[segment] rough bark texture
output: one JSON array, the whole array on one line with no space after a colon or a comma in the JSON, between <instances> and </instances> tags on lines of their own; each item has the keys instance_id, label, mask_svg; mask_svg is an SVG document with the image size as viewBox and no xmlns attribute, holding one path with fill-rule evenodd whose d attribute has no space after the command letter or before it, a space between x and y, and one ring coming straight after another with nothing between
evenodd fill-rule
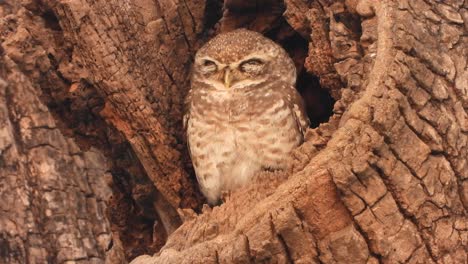
<instances>
[{"instance_id":1,"label":"rough bark texture","mask_svg":"<svg viewBox=\"0 0 468 264\"><path fill-rule=\"evenodd\" d=\"M93 146L97 148L108 157L113 195L109 202L108 215L114 234L114 243L120 236L126 257L130 259L141 254L157 251L164 243L168 235L180 225L180 219L175 209L181 207L197 208L202 201L193 181L185 170L190 171L180 128L181 104L186 86L191 52L186 35L182 34L182 22L170 17L184 11L184 24L202 20L203 13L197 14L195 10L203 11L204 3L193 3L192 14L199 16L192 19L187 7L181 8L168 1L163 8L172 10L164 13L166 21L161 19L162 11L152 2L139 1L131 5L119 1L110 4L106 1L87 2L83 1L21 1L9 1L2 4L2 39L5 57L11 59L35 87L43 102L54 116L62 132L71 137L85 150Z\"/></svg>"},{"instance_id":2,"label":"rough bark texture","mask_svg":"<svg viewBox=\"0 0 468 264\"><path fill-rule=\"evenodd\" d=\"M0 219L0 262L15 263L63 262L67 261L123 263L141 255L133 263L408 263L467 263L468 147L468 83L467 56L468 2L460 0L441 1L419 0L362 0L330 1L274 0L240 1L193 0L129 1L80 0L7 1L0 1L0 38L3 49L0 60L0 182L2 201ZM252 186L229 194L221 207L199 209L204 202L197 189L181 130L182 101L188 86L188 76L193 54L211 35L239 27L246 27L263 33L283 45L293 58L300 72L298 86L305 99L314 125L326 121L332 100L325 91L335 97L334 114L328 122L308 131L306 142L291 156L291 170L282 172L261 172Z\"/></svg>"},{"instance_id":3,"label":"rough bark texture","mask_svg":"<svg viewBox=\"0 0 468 264\"><path fill-rule=\"evenodd\" d=\"M14 62L4 56L0 61L0 193L1 200L0 229L0 263L61 263L72 260L83 260L94 263L103 262L105 255L111 244L111 230L104 213L111 191L106 182L110 180L106 160L100 152L93 148L85 151L79 148L74 141L61 133L46 106L40 101L38 92Z\"/></svg>"},{"instance_id":4,"label":"rough bark texture","mask_svg":"<svg viewBox=\"0 0 468 264\"><path fill-rule=\"evenodd\" d=\"M297 151L294 169L284 183L269 180L276 175L259 175L260 180L250 188L234 194L222 205L185 221L156 256L142 256L132 263L239 263L247 262L296 263L375 263L380 262L439 263L465 263L467 242L466 223L467 132L466 43L462 15L467 13L461 1L444 4L426 1L370 1L348 2L348 16L335 16L346 6L322 2L285 1L287 9L286 16L292 27L301 32L312 32L306 68L321 78L333 89L336 75L347 85L341 91L341 98L335 107L335 114L329 123L310 132L307 142ZM360 30L356 31L346 19L355 16L354 11L363 19ZM329 29L324 28L319 19L330 19ZM335 13L331 18L325 15Z\"/></svg>"}]
</instances>

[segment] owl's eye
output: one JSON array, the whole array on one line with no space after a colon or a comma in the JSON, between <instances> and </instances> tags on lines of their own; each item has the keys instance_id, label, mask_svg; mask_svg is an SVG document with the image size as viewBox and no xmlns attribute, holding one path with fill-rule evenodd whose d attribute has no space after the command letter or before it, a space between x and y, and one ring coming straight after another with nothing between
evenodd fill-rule
<instances>
[{"instance_id":1,"label":"owl's eye","mask_svg":"<svg viewBox=\"0 0 468 264\"><path fill-rule=\"evenodd\" d=\"M254 58L255 59L250 59L241 63L239 67L242 72L252 73L255 72L259 72L263 67L265 63L262 60Z\"/></svg>"},{"instance_id":2,"label":"owl's eye","mask_svg":"<svg viewBox=\"0 0 468 264\"><path fill-rule=\"evenodd\" d=\"M208 60L204 60L201 65L201 68L204 73L211 73L216 71L217 70L217 66L215 62Z\"/></svg>"}]
</instances>

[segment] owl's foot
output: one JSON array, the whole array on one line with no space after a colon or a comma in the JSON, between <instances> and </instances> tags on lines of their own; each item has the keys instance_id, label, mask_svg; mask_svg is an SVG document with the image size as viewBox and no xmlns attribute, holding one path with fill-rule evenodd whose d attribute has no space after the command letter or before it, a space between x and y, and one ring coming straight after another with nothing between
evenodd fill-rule
<instances>
[{"instance_id":1,"label":"owl's foot","mask_svg":"<svg viewBox=\"0 0 468 264\"><path fill-rule=\"evenodd\" d=\"M225 202L230 199L232 195L232 191L230 190L225 190L227 191L223 191L221 194L221 204Z\"/></svg>"}]
</instances>

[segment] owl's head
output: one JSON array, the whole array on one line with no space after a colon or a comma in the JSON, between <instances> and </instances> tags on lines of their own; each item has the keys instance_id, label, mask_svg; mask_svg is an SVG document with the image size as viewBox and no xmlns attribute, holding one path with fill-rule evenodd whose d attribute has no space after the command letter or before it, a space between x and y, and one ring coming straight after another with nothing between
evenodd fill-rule
<instances>
[{"instance_id":1,"label":"owl's head","mask_svg":"<svg viewBox=\"0 0 468 264\"><path fill-rule=\"evenodd\" d=\"M192 72L192 82L199 82L218 90L227 90L242 89L256 87L267 82L270 83L279 80L283 81L294 86L296 79L296 70L293 62L284 49L269 39L258 33L244 29L239 29L231 32L218 35L203 46L196 54Z\"/></svg>"}]
</instances>

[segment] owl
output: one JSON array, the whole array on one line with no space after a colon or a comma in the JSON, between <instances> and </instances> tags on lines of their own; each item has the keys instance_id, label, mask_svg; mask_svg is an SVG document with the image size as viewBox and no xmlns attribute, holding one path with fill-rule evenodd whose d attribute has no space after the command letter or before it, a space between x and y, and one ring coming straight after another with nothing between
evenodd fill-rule
<instances>
[{"instance_id":1,"label":"owl","mask_svg":"<svg viewBox=\"0 0 468 264\"><path fill-rule=\"evenodd\" d=\"M296 69L292 60L280 46L258 33L243 29L238 30L218 35L200 48L195 57L191 75L191 86L185 101L186 109L184 120L189 151L200 188L210 204L218 203L223 192L244 186L250 182L256 172L267 169L286 169L288 153L303 142L305 130L309 125L309 121L305 113L302 99L295 88L296 76Z\"/></svg>"}]
</instances>

